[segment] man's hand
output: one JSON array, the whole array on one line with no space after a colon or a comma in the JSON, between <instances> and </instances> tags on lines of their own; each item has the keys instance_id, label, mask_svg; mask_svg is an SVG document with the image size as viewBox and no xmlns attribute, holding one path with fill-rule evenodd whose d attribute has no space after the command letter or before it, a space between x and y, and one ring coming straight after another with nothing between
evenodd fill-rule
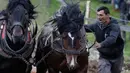
<instances>
[{"instance_id":1,"label":"man's hand","mask_svg":"<svg viewBox=\"0 0 130 73\"><path fill-rule=\"evenodd\" d=\"M96 48L101 48L101 44L97 42L96 42L94 46Z\"/></svg>"}]
</instances>

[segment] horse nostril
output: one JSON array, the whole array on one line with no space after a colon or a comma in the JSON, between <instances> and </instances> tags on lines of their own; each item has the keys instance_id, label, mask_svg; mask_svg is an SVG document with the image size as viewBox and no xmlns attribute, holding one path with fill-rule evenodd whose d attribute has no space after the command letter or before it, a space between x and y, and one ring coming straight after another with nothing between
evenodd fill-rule
<instances>
[{"instance_id":1,"label":"horse nostril","mask_svg":"<svg viewBox=\"0 0 130 73\"><path fill-rule=\"evenodd\" d=\"M15 26L13 29L13 35L16 36L22 36L23 35L23 31L21 27L19 26Z\"/></svg>"}]
</instances>

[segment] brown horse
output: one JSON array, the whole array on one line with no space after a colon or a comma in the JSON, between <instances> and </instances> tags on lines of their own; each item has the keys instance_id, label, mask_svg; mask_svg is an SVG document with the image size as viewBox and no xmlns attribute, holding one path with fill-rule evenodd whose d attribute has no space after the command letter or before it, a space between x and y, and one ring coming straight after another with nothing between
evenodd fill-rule
<instances>
[{"instance_id":1,"label":"brown horse","mask_svg":"<svg viewBox=\"0 0 130 73\"><path fill-rule=\"evenodd\" d=\"M67 73L87 73L88 63L88 53L86 50L87 41L86 40L86 33L83 24L84 20L84 16L81 12L78 4L67 4L67 6L62 7L59 13L61 14L56 15L55 18L48 23L44 26L44 29L40 35L38 39L38 44L36 54L36 59L37 73L46 73L47 69L49 73L60 73L58 72Z\"/></svg>"}]
</instances>

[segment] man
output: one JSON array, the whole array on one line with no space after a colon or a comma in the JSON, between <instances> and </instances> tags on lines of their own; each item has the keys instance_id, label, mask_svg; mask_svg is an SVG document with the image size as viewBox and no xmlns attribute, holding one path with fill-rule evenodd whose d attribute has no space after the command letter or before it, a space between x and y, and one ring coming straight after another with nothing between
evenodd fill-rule
<instances>
[{"instance_id":1,"label":"man","mask_svg":"<svg viewBox=\"0 0 130 73\"><path fill-rule=\"evenodd\" d=\"M97 9L97 19L98 19L96 23L89 25L85 25L85 28L86 32L90 32L90 30L94 32L95 32L96 41L97 41L94 46L96 47L100 54L99 61L98 69L98 73L121 73L122 68L123 64L123 54L124 42L121 36L121 32L120 27L115 19L110 17L110 13L108 8L104 6L102 6Z\"/></svg>"}]
</instances>

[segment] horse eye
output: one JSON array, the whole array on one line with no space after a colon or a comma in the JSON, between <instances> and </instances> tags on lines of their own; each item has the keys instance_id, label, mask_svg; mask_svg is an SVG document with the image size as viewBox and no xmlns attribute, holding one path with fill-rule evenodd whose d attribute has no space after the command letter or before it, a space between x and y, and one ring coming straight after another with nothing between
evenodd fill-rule
<instances>
[{"instance_id":1,"label":"horse eye","mask_svg":"<svg viewBox=\"0 0 130 73\"><path fill-rule=\"evenodd\" d=\"M25 15L28 15L28 13L25 9Z\"/></svg>"},{"instance_id":2,"label":"horse eye","mask_svg":"<svg viewBox=\"0 0 130 73\"><path fill-rule=\"evenodd\" d=\"M63 36L63 39L66 39L67 38L67 34L66 36Z\"/></svg>"},{"instance_id":3,"label":"horse eye","mask_svg":"<svg viewBox=\"0 0 130 73\"><path fill-rule=\"evenodd\" d=\"M26 15L28 15L27 11L25 14Z\"/></svg>"},{"instance_id":4,"label":"horse eye","mask_svg":"<svg viewBox=\"0 0 130 73\"><path fill-rule=\"evenodd\" d=\"M26 19L28 19L28 16L29 18L27 11L25 14Z\"/></svg>"},{"instance_id":5,"label":"horse eye","mask_svg":"<svg viewBox=\"0 0 130 73\"><path fill-rule=\"evenodd\" d=\"M63 36L62 34L63 39L67 38L67 35L63 33Z\"/></svg>"},{"instance_id":6,"label":"horse eye","mask_svg":"<svg viewBox=\"0 0 130 73\"><path fill-rule=\"evenodd\" d=\"M25 14L26 15L28 15L27 11Z\"/></svg>"},{"instance_id":7,"label":"horse eye","mask_svg":"<svg viewBox=\"0 0 130 73\"><path fill-rule=\"evenodd\" d=\"M10 11L9 10L8 15L11 15L12 13L12 11Z\"/></svg>"}]
</instances>

